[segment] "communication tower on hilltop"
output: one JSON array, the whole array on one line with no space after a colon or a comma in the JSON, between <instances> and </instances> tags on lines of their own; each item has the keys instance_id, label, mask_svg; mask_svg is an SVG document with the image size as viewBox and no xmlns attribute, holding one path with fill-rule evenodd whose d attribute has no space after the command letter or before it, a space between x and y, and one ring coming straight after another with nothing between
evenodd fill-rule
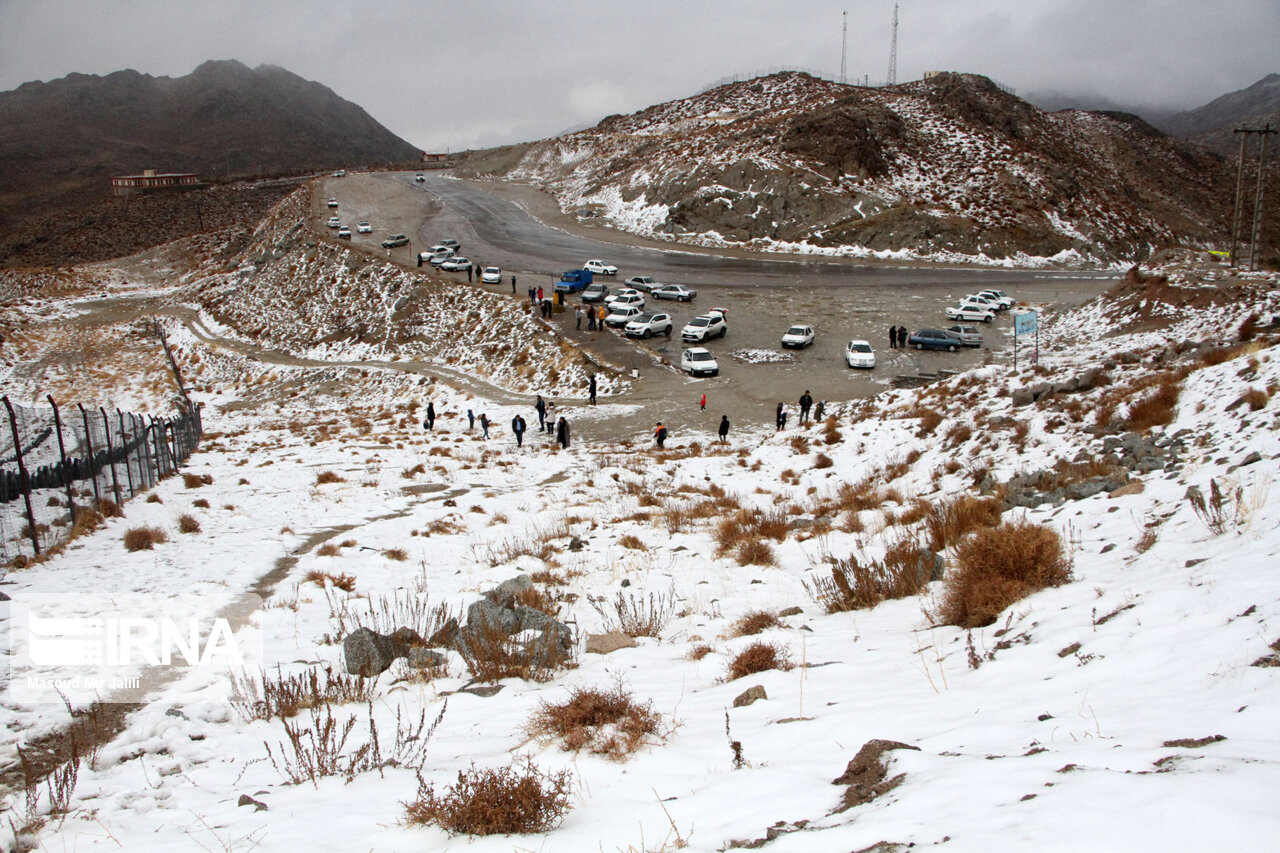
<instances>
[{"instance_id":1,"label":"communication tower on hilltop","mask_svg":"<svg viewBox=\"0 0 1280 853\"><path fill-rule=\"evenodd\" d=\"M892 22L891 37L891 45L887 78L886 82L889 86L896 84L897 68L897 43L898 21L898 4L895 3Z\"/></svg>"},{"instance_id":2,"label":"communication tower on hilltop","mask_svg":"<svg viewBox=\"0 0 1280 853\"><path fill-rule=\"evenodd\" d=\"M847 35L847 11L842 11L842 43L840 73L840 84L846 84L846 57Z\"/></svg>"}]
</instances>

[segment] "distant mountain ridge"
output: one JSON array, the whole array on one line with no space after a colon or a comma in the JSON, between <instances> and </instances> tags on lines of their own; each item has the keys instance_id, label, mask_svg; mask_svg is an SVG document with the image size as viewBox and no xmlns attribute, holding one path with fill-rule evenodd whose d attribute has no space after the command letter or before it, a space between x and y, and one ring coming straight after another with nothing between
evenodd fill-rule
<instances>
[{"instance_id":1,"label":"distant mountain ridge","mask_svg":"<svg viewBox=\"0 0 1280 853\"><path fill-rule=\"evenodd\" d=\"M1174 136L1189 137L1225 154L1237 154L1239 139L1234 130L1240 126L1260 127L1269 123L1273 129L1280 130L1280 74L1270 74L1247 88L1226 94L1201 107L1174 115L1156 125ZM1280 149L1273 143L1272 150Z\"/></svg>"},{"instance_id":2,"label":"distant mountain ridge","mask_svg":"<svg viewBox=\"0 0 1280 853\"><path fill-rule=\"evenodd\" d=\"M837 84L792 71L721 87L624 116L610 116L594 128L532 145L508 175L549 189L568 212L608 219L614 226L684 242L869 257L1013 263L1126 263L1148 257L1156 247L1171 245L1215 245L1226 237L1231 181L1224 158L1168 136L1131 114L1076 111L1045 112L976 75L949 73L893 87L873 89Z\"/></svg>"},{"instance_id":3,"label":"distant mountain ridge","mask_svg":"<svg viewBox=\"0 0 1280 853\"><path fill-rule=\"evenodd\" d=\"M30 82L0 95L0 211L24 213L34 208L64 207L78 196L98 197L107 193L110 175L138 172L145 168L199 173L203 177L284 172L418 160L420 150L387 130L359 106L344 99L326 87L275 66L264 65L251 69L236 60L207 61L185 77L156 77L125 69L102 77L75 73L51 82Z\"/></svg>"}]
</instances>

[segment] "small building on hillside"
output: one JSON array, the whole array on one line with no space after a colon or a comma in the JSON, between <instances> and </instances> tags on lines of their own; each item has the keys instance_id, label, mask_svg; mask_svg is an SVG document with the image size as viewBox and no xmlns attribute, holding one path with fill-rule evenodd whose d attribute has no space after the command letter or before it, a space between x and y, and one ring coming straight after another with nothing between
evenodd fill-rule
<instances>
[{"instance_id":1,"label":"small building on hillside","mask_svg":"<svg viewBox=\"0 0 1280 853\"><path fill-rule=\"evenodd\" d=\"M141 174L111 177L112 194L121 195L154 190L195 188L201 184L197 173L159 173L153 169L146 169Z\"/></svg>"},{"instance_id":2,"label":"small building on hillside","mask_svg":"<svg viewBox=\"0 0 1280 853\"><path fill-rule=\"evenodd\" d=\"M449 157L449 153L428 153L424 152L422 160L427 163L443 163L447 161Z\"/></svg>"}]
</instances>

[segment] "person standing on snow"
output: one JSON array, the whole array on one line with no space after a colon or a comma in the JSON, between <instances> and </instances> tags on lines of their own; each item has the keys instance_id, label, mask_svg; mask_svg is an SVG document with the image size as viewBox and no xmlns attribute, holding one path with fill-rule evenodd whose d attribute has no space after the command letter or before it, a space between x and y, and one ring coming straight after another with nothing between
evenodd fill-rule
<instances>
[{"instance_id":1,"label":"person standing on snow","mask_svg":"<svg viewBox=\"0 0 1280 853\"><path fill-rule=\"evenodd\" d=\"M813 401L808 388L798 400L799 405L800 425L803 426L806 424Z\"/></svg>"},{"instance_id":2,"label":"person standing on snow","mask_svg":"<svg viewBox=\"0 0 1280 853\"><path fill-rule=\"evenodd\" d=\"M546 408L546 404L541 395L537 395L537 399L535 405L535 410L537 411L539 422L539 431L541 432L545 430Z\"/></svg>"},{"instance_id":3,"label":"person standing on snow","mask_svg":"<svg viewBox=\"0 0 1280 853\"><path fill-rule=\"evenodd\" d=\"M526 429L526 425L523 417L518 414L512 419L512 431L517 443L517 447L522 447L522 443L523 435Z\"/></svg>"},{"instance_id":4,"label":"person standing on snow","mask_svg":"<svg viewBox=\"0 0 1280 853\"><path fill-rule=\"evenodd\" d=\"M907 345L908 331L905 326L901 326L898 328L897 339L898 348L905 349Z\"/></svg>"},{"instance_id":5,"label":"person standing on snow","mask_svg":"<svg viewBox=\"0 0 1280 853\"><path fill-rule=\"evenodd\" d=\"M819 401L814 411L814 418L815 422L821 422L825 413L825 401Z\"/></svg>"},{"instance_id":6,"label":"person standing on snow","mask_svg":"<svg viewBox=\"0 0 1280 853\"><path fill-rule=\"evenodd\" d=\"M548 434L553 433L557 425L556 421L555 406L554 402L548 402L546 412L547 417L545 430Z\"/></svg>"},{"instance_id":7,"label":"person standing on snow","mask_svg":"<svg viewBox=\"0 0 1280 853\"><path fill-rule=\"evenodd\" d=\"M597 379L596 374L591 374L589 378L589 402L592 406L597 404Z\"/></svg>"},{"instance_id":8,"label":"person standing on snow","mask_svg":"<svg viewBox=\"0 0 1280 853\"><path fill-rule=\"evenodd\" d=\"M888 333L890 348L896 348L897 344L898 328L896 325L891 325Z\"/></svg>"},{"instance_id":9,"label":"person standing on snow","mask_svg":"<svg viewBox=\"0 0 1280 853\"><path fill-rule=\"evenodd\" d=\"M718 432L720 442L725 442L730 428L730 423L726 415L722 415L722 419L719 425Z\"/></svg>"},{"instance_id":10,"label":"person standing on snow","mask_svg":"<svg viewBox=\"0 0 1280 853\"><path fill-rule=\"evenodd\" d=\"M467 409L468 427L468 431L473 431L476 419L472 409Z\"/></svg>"},{"instance_id":11,"label":"person standing on snow","mask_svg":"<svg viewBox=\"0 0 1280 853\"><path fill-rule=\"evenodd\" d=\"M568 421L564 416L560 416L556 426L556 440L563 449L568 449L570 441L570 429Z\"/></svg>"},{"instance_id":12,"label":"person standing on snow","mask_svg":"<svg viewBox=\"0 0 1280 853\"><path fill-rule=\"evenodd\" d=\"M700 399L699 406L700 404L700 411L706 411L706 394L702 392Z\"/></svg>"},{"instance_id":13,"label":"person standing on snow","mask_svg":"<svg viewBox=\"0 0 1280 853\"><path fill-rule=\"evenodd\" d=\"M664 448L665 441L668 434L668 430L661 422L657 422L655 429L655 438L656 446L660 449Z\"/></svg>"},{"instance_id":14,"label":"person standing on snow","mask_svg":"<svg viewBox=\"0 0 1280 853\"><path fill-rule=\"evenodd\" d=\"M424 425L429 431L433 430L436 413L434 407L433 401L429 401L426 410L426 418Z\"/></svg>"},{"instance_id":15,"label":"person standing on snow","mask_svg":"<svg viewBox=\"0 0 1280 853\"><path fill-rule=\"evenodd\" d=\"M486 440L489 438L489 421L485 413L481 413L479 417L482 430L482 438Z\"/></svg>"}]
</instances>

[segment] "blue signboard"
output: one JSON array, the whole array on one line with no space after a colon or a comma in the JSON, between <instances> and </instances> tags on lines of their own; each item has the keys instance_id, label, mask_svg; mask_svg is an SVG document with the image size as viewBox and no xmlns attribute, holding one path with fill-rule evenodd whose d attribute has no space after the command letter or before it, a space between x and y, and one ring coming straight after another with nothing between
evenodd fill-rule
<instances>
[{"instance_id":1,"label":"blue signboard","mask_svg":"<svg viewBox=\"0 0 1280 853\"><path fill-rule=\"evenodd\" d=\"M1037 332L1038 326L1038 312L1033 311L1015 315L1014 318L1014 326L1015 336L1020 336L1024 334Z\"/></svg>"}]
</instances>

